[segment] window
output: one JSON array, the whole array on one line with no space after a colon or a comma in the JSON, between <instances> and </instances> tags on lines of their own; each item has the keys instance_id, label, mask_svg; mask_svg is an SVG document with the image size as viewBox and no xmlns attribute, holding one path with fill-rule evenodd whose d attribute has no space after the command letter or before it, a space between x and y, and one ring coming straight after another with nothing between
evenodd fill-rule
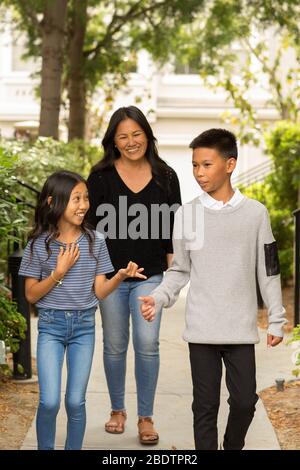
<instances>
[{"instance_id":1,"label":"window","mask_svg":"<svg viewBox=\"0 0 300 470\"><path fill-rule=\"evenodd\" d=\"M192 60L186 63L181 62L178 60L175 61L174 69L174 73L177 74L199 74L199 61L197 60Z\"/></svg>"}]
</instances>

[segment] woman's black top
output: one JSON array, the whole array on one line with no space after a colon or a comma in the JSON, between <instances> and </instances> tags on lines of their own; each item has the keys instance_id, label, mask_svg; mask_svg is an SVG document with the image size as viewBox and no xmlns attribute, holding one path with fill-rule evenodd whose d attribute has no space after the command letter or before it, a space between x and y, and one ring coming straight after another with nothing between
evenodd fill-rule
<instances>
[{"instance_id":1,"label":"woman's black top","mask_svg":"<svg viewBox=\"0 0 300 470\"><path fill-rule=\"evenodd\" d=\"M153 176L147 185L136 194L128 188L118 173L115 167L103 169L91 173L87 181L89 194L90 206L88 221L97 230L104 233L112 263L116 271L127 266L129 261L133 261L144 268L144 274L148 277L161 273L167 269L166 253L173 253L172 242L172 234L174 218L174 214L181 202L180 188L178 178L174 170L166 165L166 172L163 184L159 185ZM173 211L167 210L174 204ZM116 273L111 273L106 276L111 277ZM101 215L96 215L97 208Z\"/></svg>"}]
</instances>

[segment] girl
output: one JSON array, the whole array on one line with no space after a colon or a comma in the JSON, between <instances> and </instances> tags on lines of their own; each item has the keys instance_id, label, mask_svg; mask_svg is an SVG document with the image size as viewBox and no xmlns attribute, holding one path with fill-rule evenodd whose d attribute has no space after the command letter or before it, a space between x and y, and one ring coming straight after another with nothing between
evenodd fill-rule
<instances>
[{"instance_id":1,"label":"girl","mask_svg":"<svg viewBox=\"0 0 300 470\"><path fill-rule=\"evenodd\" d=\"M68 419L65 450L81 449L86 425L85 395L92 362L95 334L95 311L98 302L97 298L104 298L110 293L127 277L146 278L136 264L129 261L127 268L121 269L110 279L106 279L105 274L114 271L103 237L88 228L85 221L89 206L88 192L85 181L80 175L67 171L61 171L53 174L48 178L40 194L35 214L35 225L29 236L29 242L25 249L19 274L26 277L25 284L25 294L28 301L37 306L39 314L38 329L37 362L40 393L40 400L37 415L37 431L38 449L54 449L56 424L56 417L60 407L61 375L65 349L68 369L65 402Z\"/></svg>"}]
</instances>

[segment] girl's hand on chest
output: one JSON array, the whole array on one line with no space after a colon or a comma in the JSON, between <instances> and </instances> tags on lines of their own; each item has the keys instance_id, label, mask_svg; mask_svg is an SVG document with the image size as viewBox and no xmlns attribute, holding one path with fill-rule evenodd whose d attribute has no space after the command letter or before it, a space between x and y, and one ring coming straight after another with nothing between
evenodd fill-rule
<instances>
[{"instance_id":1,"label":"girl's hand on chest","mask_svg":"<svg viewBox=\"0 0 300 470\"><path fill-rule=\"evenodd\" d=\"M57 263L55 271L60 276L62 276L66 274L72 266L76 263L79 258L80 254L79 245L74 243L69 244L65 247L61 246L60 249L59 253L57 257Z\"/></svg>"}]
</instances>

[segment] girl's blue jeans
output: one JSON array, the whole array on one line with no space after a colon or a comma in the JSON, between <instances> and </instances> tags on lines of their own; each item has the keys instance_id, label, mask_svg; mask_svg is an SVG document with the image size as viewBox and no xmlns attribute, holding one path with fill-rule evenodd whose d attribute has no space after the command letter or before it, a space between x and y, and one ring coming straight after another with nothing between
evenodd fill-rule
<instances>
[{"instance_id":1,"label":"girl's blue jeans","mask_svg":"<svg viewBox=\"0 0 300 470\"><path fill-rule=\"evenodd\" d=\"M65 450L77 450L81 449L85 431L86 421L85 396L91 368L95 338L95 307L85 310L71 310L39 309L37 355L37 362L40 393L40 398L37 415L37 437L39 450L52 450L55 445L56 419L60 406L62 369L65 352L67 364L67 380L65 398L65 404L67 415L67 435L65 445Z\"/></svg>"},{"instance_id":2,"label":"girl's blue jeans","mask_svg":"<svg viewBox=\"0 0 300 470\"><path fill-rule=\"evenodd\" d=\"M100 301L100 307L102 319L104 350L103 354L105 371L111 402L112 410L125 410L125 390L126 358L129 340L130 317L132 325L132 336L135 355L135 373L137 393L138 416L152 416L154 401L159 369L159 333L161 318L161 311L157 312L155 320L151 323L144 320L140 311L140 303L138 296L147 296L161 283L163 274L155 275L144 281L122 282L117 289L105 299Z\"/></svg>"}]
</instances>

